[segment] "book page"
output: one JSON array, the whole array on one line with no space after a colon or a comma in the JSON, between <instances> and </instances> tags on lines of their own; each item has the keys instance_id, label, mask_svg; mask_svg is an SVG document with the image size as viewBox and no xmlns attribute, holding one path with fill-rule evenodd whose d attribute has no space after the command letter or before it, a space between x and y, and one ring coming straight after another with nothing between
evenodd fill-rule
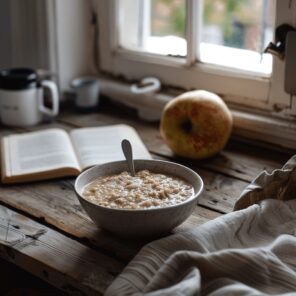
<instances>
[{"instance_id":1,"label":"book page","mask_svg":"<svg viewBox=\"0 0 296 296\"><path fill-rule=\"evenodd\" d=\"M46 171L55 170L60 168L73 167L79 169L79 164L74 152L71 141L67 133L60 129L49 129L47 130L11 135L4 138L4 158L7 176L13 176L29 174Z\"/></svg>"},{"instance_id":2,"label":"book page","mask_svg":"<svg viewBox=\"0 0 296 296\"><path fill-rule=\"evenodd\" d=\"M71 138L82 169L98 164L119 160L123 160L124 156L121 147L121 141L124 139L128 139L131 143L133 150L134 159L151 159L151 156L139 136L135 129L127 125L121 124L119 125L85 128L76 129L70 132L70 136Z\"/></svg>"}]
</instances>

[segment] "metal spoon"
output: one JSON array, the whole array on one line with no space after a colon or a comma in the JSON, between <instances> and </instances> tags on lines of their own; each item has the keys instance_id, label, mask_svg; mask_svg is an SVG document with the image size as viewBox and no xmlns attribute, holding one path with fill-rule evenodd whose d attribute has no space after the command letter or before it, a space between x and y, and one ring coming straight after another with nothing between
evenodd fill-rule
<instances>
[{"instance_id":1,"label":"metal spoon","mask_svg":"<svg viewBox=\"0 0 296 296\"><path fill-rule=\"evenodd\" d=\"M122 139L121 145L123 153L127 162L128 166L131 176L135 177L134 160L133 162L132 148L131 144L128 140L124 139L123 141Z\"/></svg>"}]
</instances>

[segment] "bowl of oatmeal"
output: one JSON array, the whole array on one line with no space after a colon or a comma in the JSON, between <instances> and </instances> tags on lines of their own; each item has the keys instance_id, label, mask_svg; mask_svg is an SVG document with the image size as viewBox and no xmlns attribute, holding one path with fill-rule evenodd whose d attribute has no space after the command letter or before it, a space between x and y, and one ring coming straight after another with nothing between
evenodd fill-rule
<instances>
[{"instance_id":1,"label":"bowl of oatmeal","mask_svg":"<svg viewBox=\"0 0 296 296\"><path fill-rule=\"evenodd\" d=\"M190 216L197 204L197 201L203 189L203 182L200 176L195 172L187 167L176 163L158 160L135 160L135 165L136 175L132 177L129 173L126 161L119 161L107 163L93 167L85 171L78 176L75 183L75 191L82 206L91 219L101 228L123 237L131 237L135 238L159 236L166 234L186 220Z\"/></svg>"}]
</instances>

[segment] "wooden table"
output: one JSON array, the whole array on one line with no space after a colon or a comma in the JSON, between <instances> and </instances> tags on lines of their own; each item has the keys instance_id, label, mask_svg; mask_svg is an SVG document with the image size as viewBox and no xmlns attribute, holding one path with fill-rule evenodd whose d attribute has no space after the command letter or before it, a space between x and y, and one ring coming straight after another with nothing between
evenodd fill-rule
<instances>
[{"instance_id":1,"label":"wooden table","mask_svg":"<svg viewBox=\"0 0 296 296\"><path fill-rule=\"evenodd\" d=\"M146 242L142 241L129 241L118 238L97 228L82 209L73 191L74 178L61 179L9 186L1 185L0 192L0 257L18 266L70 294L85 295L102 295L107 287ZM2 127L0 131L1 136L12 133L54 127L58 127L69 130L75 127L96 126L119 123L129 124L136 128L142 139L153 156L159 158L173 160L184 164L196 170L203 178L205 185L205 190L197 207L191 217L173 232L178 232L190 229L230 211L241 192L256 175L263 170L271 171L282 166L292 154L273 151L255 147L232 140L223 152L209 160L199 161L178 159L174 157L172 153L160 137L157 124L152 124L141 121L131 112L117 106L103 106L99 112L85 115L67 111L52 123L45 124L29 129L10 129Z\"/></svg>"}]
</instances>

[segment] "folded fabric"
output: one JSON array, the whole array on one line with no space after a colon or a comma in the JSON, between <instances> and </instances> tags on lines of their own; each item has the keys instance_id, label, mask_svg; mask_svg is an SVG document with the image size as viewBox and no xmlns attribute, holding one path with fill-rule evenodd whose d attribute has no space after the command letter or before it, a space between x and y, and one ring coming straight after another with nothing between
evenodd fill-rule
<instances>
[{"instance_id":1,"label":"folded fabric","mask_svg":"<svg viewBox=\"0 0 296 296\"><path fill-rule=\"evenodd\" d=\"M234 210L242 209L268 198L270 199L287 200L291 199L296 198L296 154L280 169L274 170L273 172L269 173L265 171L261 172L243 192L234 207Z\"/></svg>"},{"instance_id":2,"label":"folded fabric","mask_svg":"<svg viewBox=\"0 0 296 296\"><path fill-rule=\"evenodd\" d=\"M106 291L106 296L117 295L210 295L214 296L227 295L296 295L296 200L296 196L291 195L295 189L295 185L291 181L296 162L295 158L281 170L274 173L280 175L280 180L273 174L262 173L242 194L243 203L238 202L236 209L253 202L259 202L242 210L233 212L206 223L188 232L176 234L153 242L145 246L127 266ZM272 187L274 192L269 192L268 188L273 182L277 182L278 186ZM274 194L272 200L265 193ZM289 201L278 200L278 196Z\"/></svg>"}]
</instances>

